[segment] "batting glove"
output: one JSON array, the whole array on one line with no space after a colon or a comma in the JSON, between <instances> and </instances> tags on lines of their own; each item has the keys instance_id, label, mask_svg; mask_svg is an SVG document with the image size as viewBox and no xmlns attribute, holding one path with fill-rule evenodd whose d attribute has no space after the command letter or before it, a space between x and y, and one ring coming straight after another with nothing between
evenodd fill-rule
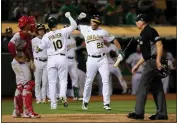
<instances>
[{"instance_id":1,"label":"batting glove","mask_svg":"<svg viewBox=\"0 0 177 123\"><path fill-rule=\"evenodd\" d=\"M65 15L66 19L67 18L71 17L70 12L66 12Z\"/></svg>"},{"instance_id":2,"label":"batting glove","mask_svg":"<svg viewBox=\"0 0 177 123\"><path fill-rule=\"evenodd\" d=\"M122 56L122 61L125 56L124 52L120 49L118 50L118 54Z\"/></svg>"},{"instance_id":3,"label":"batting glove","mask_svg":"<svg viewBox=\"0 0 177 123\"><path fill-rule=\"evenodd\" d=\"M82 12L83 13L79 13L81 14L78 16L79 21L80 20L86 17L87 15L86 14Z\"/></svg>"}]
</instances>

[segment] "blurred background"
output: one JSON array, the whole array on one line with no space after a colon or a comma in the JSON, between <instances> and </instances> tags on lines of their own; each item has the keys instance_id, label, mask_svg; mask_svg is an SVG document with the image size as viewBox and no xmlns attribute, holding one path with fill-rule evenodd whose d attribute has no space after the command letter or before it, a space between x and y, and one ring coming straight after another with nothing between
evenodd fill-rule
<instances>
[{"instance_id":1,"label":"blurred background","mask_svg":"<svg viewBox=\"0 0 177 123\"><path fill-rule=\"evenodd\" d=\"M135 24L135 20L136 16L140 13L144 13L148 15L150 23L154 28L156 28L162 38L164 46L164 55L171 61L172 65L170 68L170 73L168 81L167 89L167 93L176 93L176 29L176 0L1 0L1 13L2 11L1 18L2 26L1 33L1 49L2 57L1 61L2 71L1 81L2 85L2 97L13 96L15 91L15 77L13 72L11 68L11 62L12 58L8 52L7 45L9 41L12 37L14 33L18 32L17 24L18 18L24 15L35 16L37 23L41 23L46 24L47 20L49 16L55 17L58 21L61 28L64 24L68 24L70 22L64 17L65 12L69 11L75 20L80 13L80 12L84 12L88 14L88 18L83 20L83 23L89 23L90 18L93 14L97 14L101 16L102 20L102 24L101 26L117 37L123 49L124 49L132 37L135 37L132 43L126 52L124 61L121 62L120 67L121 72L124 78L127 83L128 87L127 93L131 95L132 75L130 71L131 67L126 67L128 66L126 60L132 54L137 52L137 40L140 31L136 28ZM80 33L76 32L72 34L76 39L78 48L77 53L78 68L85 72L86 72L86 63L87 53L85 48L83 45L84 40ZM113 94L119 94L123 91L116 77L112 75L113 77ZM94 82L92 95L100 95L101 93L99 89L99 82ZM69 84L67 88L71 88L71 84ZM97 76L95 81L98 81Z\"/></svg>"}]
</instances>

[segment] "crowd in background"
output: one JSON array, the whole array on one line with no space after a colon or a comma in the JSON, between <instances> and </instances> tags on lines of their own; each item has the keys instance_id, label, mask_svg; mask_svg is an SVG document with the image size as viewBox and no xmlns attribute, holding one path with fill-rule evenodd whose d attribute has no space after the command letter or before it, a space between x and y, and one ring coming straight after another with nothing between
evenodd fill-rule
<instances>
[{"instance_id":1,"label":"crowd in background","mask_svg":"<svg viewBox=\"0 0 177 123\"><path fill-rule=\"evenodd\" d=\"M176 0L161 0L161 1L164 5L160 6L158 2L156 2L160 0L2 0L2 12L7 14L2 14L2 21L12 21L17 22L18 18L22 16L23 15L31 15L36 17L37 21L41 23L45 23L50 15L56 18L57 18L60 23L67 23L67 21L64 16L64 13L67 11L71 12L72 15L75 19L81 11L87 13L88 17L94 14L99 14L102 18L102 23L106 25L119 25L123 24L130 25L135 25L135 23L134 18L140 13L145 13L150 16L149 20L152 24L169 25L175 25L176 23Z\"/></svg>"},{"instance_id":2,"label":"crowd in background","mask_svg":"<svg viewBox=\"0 0 177 123\"><path fill-rule=\"evenodd\" d=\"M30 15L35 17L38 23L46 23L48 17L51 16L57 18L60 23L67 23L66 19L63 14L68 11L70 12L75 19L81 11L87 13L88 17L92 16L94 14L99 14L102 18L102 23L109 26L125 24L128 25L135 25L135 18L138 13L145 13L149 15L149 20L151 24L170 25L176 25L176 14L170 13L168 10L168 0L166 0L167 8L163 10L157 7L155 0L37 0L39 1L31 0L2 0L2 12L8 14L2 14L2 21L17 22L19 17L23 15ZM82 47L83 39L79 37L75 37L78 48L79 47L77 52L78 60L79 65L78 66L81 70L85 71L85 67L84 64L86 60L87 56L86 49ZM11 27L7 27L4 34L1 38L1 49L2 53L6 53L9 51L7 46L14 33ZM171 50L172 54L176 59L176 53L174 53L174 47L172 39L168 40L164 39L163 41L164 45L167 50ZM130 46L126 54L126 58L133 53L137 51L135 47L133 51ZM126 41L120 38L119 40L122 46L126 45ZM171 4L175 5L177 1L171 0ZM176 69L176 60L173 63ZM136 47L135 44L131 46ZM171 5L171 10L173 7ZM85 61L82 60L85 59Z\"/></svg>"}]
</instances>

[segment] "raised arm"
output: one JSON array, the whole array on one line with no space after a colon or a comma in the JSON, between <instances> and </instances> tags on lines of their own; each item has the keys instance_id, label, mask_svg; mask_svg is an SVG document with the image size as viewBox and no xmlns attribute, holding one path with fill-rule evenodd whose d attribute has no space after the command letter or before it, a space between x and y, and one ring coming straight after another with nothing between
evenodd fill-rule
<instances>
[{"instance_id":1,"label":"raised arm","mask_svg":"<svg viewBox=\"0 0 177 123\"><path fill-rule=\"evenodd\" d=\"M66 12L65 15L65 17L69 19L70 23L70 28L69 26L70 30L73 30L71 32L77 28L77 24L75 20L74 20L70 14L70 12Z\"/></svg>"}]
</instances>

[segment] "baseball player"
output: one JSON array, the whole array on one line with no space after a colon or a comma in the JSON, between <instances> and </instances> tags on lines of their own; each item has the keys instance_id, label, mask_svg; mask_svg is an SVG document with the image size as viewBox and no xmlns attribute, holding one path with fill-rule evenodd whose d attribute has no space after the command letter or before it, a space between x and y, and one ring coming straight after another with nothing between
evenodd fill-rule
<instances>
[{"instance_id":1,"label":"baseball player","mask_svg":"<svg viewBox=\"0 0 177 123\"><path fill-rule=\"evenodd\" d=\"M77 70L77 63L75 58L76 56L75 49L76 51L76 42L74 38L70 35L69 35L67 39L67 53L66 55L68 59L68 71L72 82L72 86L74 91L74 98L72 99L77 100L79 98L78 91L79 88L77 87L79 86L78 83L78 73L76 72ZM69 25L65 25L64 28L68 28Z\"/></svg>"},{"instance_id":2,"label":"baseball player","mask_svg":"<svg viewBox=\"0 0 177 123\"><path fill-rule=\"evenodd\" d=\"M132 93L130 94L135 95L136 93L139 81L142 75L143 69L143 65L141 65L138 69L132 76L132 81L131 79L132 85ZM132 54L126 59L126 63L128 64L128 67L130 70L129 65L131 66L132 69L134 65L135 66L137 62L141 59L142 55L141 50L140 52L140 47L138 44L137 47L136 52Z\"/></svg>"},{"instance_id":3,"label":"baseball player","mask_svg":"<svg viewBox=\"0 0 177 123\"><path fill-rule=\"evenodd\" d=\"M83 110L87 110L88 108L88 104L90 99L92 87L93 80L98 70L100 74L101 74L103 86L103 101L104 105L103 108L107 110L111 110L110 103L109 83L109 73L108 62L107 57L104 50L104 41L111 42L113 41L117 48L120 49L121 49L119 42L117 41L113 35L111 35L105 30L99 27L99 26L101 23L100 16L98 15L93 15L90 22L91 26L85 25L80 25L79 23L81 18L87 17L85 13L81 13L82 17L80 16L77 20L78 25L78 29L80 32L84 37L86 45L86 48L88 53L88 57L86 65L87 72L86 75L86 79L83 96L83 103L82 108ZM120 54L121 57L123 57L123 54Z\"/></svg>"},{"instance_id":4,"label":"baseball player","mask_svg":"<svg viewBox=\"0 0 177 123\"><path fill-rule=\"evenodd\" d=\"M34 73L35 79L35 89L36 103L38 104L42 102L42 103L46 103L47 87L48 83L47 72L47 50L44 50L38 53L36 53L36 49L37 47L40 43L44 34L45 34L45 26L42 24L38 24L37 27L36 31L37 35L36 37L32 39L32 47L34 59L34 63L36 68ZM42 82L42 89L41 86L41 80Z\"/></svg>"},{"instance_id":5,"label":"baseball player","mask_svg":"<svg viewBox=\"0 0 177 123\"><path fill-rule=\"evenodd\" d=\"M169 51L168 53L165 49L163 55L167 60L168 58L168 65L169 69L175 69L173 64L174 60L173 56ZM169 74L168 76L162 79L163 87L163 88L165 95L168 91L169 83Z\"/></svg>"},{"instance_id":6,"label":"baseball player","mask_svg":"<svg viewBox=\"0 0 177 123\"><path fill-rule=\"evenodd\" d=\"M115 62L118 55L117 49L115 45L114 44L106 43L105 42L106 47L105 45L105 49L107 53L108 60L109 66L108 65L110 73L115 75L119 81L121 86L123 90L122 93L126 93L127 91L127 84L124 79L119 68L115 68L114 65ZM110 75L110 83L113 83L112 82L112 78ZM112 86L110 86L111 91L112 90ZM112 92L109 93L112 94ZM109 84L111 85L113 84L111 84Z\"/></svg>"},{"instance_id":7,"label":"baseball player","mask_svg":"<svg viewBox=\"0 0 177 123\"><path fill-rule=\"evenodd\" d=\"M31 73L30 68L34 71L35 69L33 61L32 47L31 44L31 37L28 32L31 31L33 31L32 24L34 25L34 18L26 16L22 16L18 21L18 26L21 30L14 35L8 44L8 49L11 54L13 57L13 61L11 62L12 68L15 74L16 78L16 83L17 85L14 98L14 108L12 116L15 118L17 117L32 118L38 118L41 116L40 115L34 112L32 104L32 92L35 85L34 81L31 78ZM23 105L24 107L24 112L23 109Z\"/></svg>"},{"instance_id":8,"label":"baseball player","mask_svg":"<svg viewBox=\"0 0 177 123\"><path fill-rule=\"evenodd\" d=\"M51 31L45 34L42 39L41 43L38 45L37 52L39 52L45 49L47 49L48 60L47 65L47 70L49 85L49 93L51 101L51 109L57 109L56 94L56 89L57 77L59 78L60 86L60 98L62 101L65 107L69 106L66 98L67 80L68 70L68 66L67 62L68 62L66 55L67 51L67 38L69 37L73 30L77 29L77 25L75 21L71 16L69 12L66 12L65 15L69 20L71 26L67 28L59 29L57 27L58 23L56 19L52 17L51 16L48 20L48 26L51 30Z\"/></svg>"}]
</instances>

